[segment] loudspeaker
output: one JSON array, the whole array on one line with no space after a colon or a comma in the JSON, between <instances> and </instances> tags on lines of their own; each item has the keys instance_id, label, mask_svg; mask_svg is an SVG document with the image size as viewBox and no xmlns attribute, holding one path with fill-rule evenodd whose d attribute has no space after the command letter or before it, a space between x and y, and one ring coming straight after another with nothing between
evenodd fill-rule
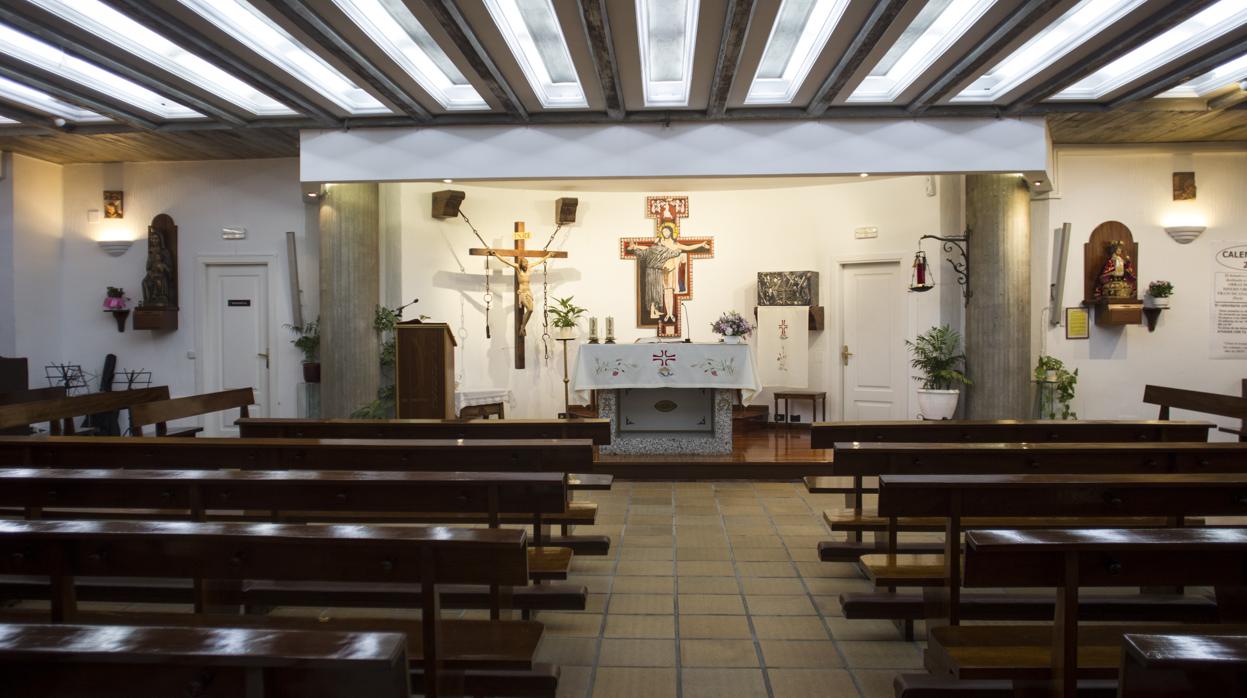
<instances>
[{"instance_id":1,"label":"loudspeaker","mask_svg":"<svg viewBox=\"0 0 1247 698\"><path fill-rule=\"evenodd\" d=\"M574 223L576 219L576 213L578 202L578 198L559 198L556 202L556 208L555 221L557 225L561 225Z\"/></svg>"},{"instance_id":2,"label":"loudspeaker","mask_svg":"<svg viewBox=\"0 0 1247 698\"><path fill-rule=\"evenodd\" d=\"M439 219L453 218L458 217L459 213L460 207L465 197L465 192L454 190L443 190L432 193L432 217Z\"/></svg>"}]
</instances>

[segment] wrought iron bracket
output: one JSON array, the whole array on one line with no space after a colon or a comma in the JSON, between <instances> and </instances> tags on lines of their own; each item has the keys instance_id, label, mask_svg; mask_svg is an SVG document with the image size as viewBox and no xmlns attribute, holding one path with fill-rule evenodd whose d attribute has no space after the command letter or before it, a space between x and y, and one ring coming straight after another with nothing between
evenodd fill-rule
<instances>
[{"instance_id":1,"label":"wrought iron bracket","mask_svg":"<svg viewBox=\"0 0 1247 698\"><path fill-rule=\"evenodd\" d=\"M964 301L967 305L972 293L969 284L969 269L968 240L970 232L968 227L963 236L952 236L922 235L919 240L933 239L941 241L944 253L952 255L954 247L960 253L962 260L960 264L951 257L945 257L957 276L957 283L962 287Z\"/></svg>"}]
</instances>

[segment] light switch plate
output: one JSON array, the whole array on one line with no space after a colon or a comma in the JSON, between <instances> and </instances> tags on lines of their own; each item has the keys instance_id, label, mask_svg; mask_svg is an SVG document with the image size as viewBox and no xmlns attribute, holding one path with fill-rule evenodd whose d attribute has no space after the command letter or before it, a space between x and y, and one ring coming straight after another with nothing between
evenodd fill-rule
<instances>
[{"instance_id":1,"label":"light switch plate","mask_svg":"<svg viewBox=\"0 0 1247 698\"><path fill-rule=\"evenodd\" d=\"M87 211L87 222L92 224L99 223L100 219L100 211L97 209L92 209Z\"/></svg>"}]
</instances>

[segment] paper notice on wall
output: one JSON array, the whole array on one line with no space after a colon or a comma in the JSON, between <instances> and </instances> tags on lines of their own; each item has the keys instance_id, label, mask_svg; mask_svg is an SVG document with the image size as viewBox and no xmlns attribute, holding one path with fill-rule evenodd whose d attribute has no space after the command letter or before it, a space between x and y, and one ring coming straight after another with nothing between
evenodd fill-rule
<instances>
[{"instance_id":1,"label":"paper notice on wall","mask_svg":"<svg viewBox=\"0 0 1247 698\"><path fill-rule=\"evenodd\" d=\"M758 306L757 359L760 379L764 387L785 388L806 388L808 384L808 342L809 338L808 323L809 306Z\"/></svg>"},{"instance_id":2,"label":"paper notice on wall","mask_svg":"<svg viewBox=\"0 0 1247 698\"><path fill-rule=\"evenodd\" d=\"M1214 243L1214 254L1211 265L1212 295L1210 326L1210 357L1214 359L1247 359L1247 244L1226 242Z\"/></svg>"}]
</instances>

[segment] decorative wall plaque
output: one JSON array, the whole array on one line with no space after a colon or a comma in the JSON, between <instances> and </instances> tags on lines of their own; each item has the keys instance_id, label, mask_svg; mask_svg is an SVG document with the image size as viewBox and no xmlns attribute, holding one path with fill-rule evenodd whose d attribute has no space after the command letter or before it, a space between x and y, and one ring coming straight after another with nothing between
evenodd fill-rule
<instances>
[{"instance_id":1,"label":"decorative wall plaque","mask_svg":"<svg viewBox=\"0 0 1247 698\"><path fill-rule=\"evenodd\" d=\"M757 305L762 306L817 306L819 297L819 273L815 271L789 271L785 272L757 272Z\"/></svg>"}]
</instances>

